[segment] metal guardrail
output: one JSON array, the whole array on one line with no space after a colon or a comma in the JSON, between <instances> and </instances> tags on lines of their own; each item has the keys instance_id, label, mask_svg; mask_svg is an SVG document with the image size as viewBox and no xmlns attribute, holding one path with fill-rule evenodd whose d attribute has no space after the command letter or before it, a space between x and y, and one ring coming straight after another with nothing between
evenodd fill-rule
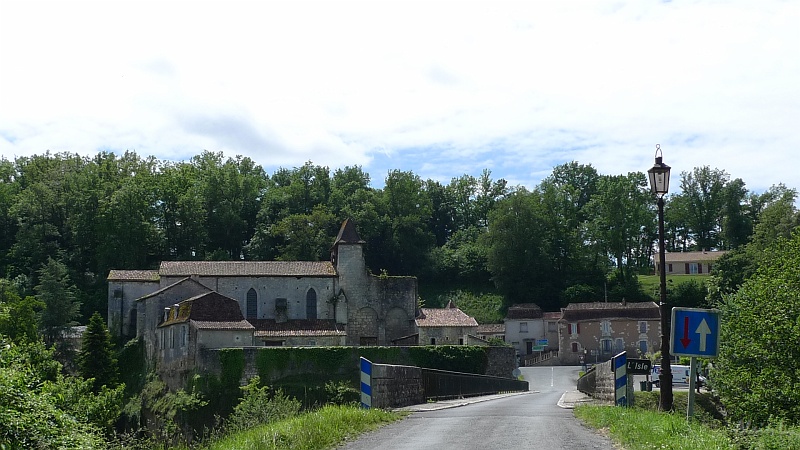
<instances>
[{"instance_id":1,"label":"metal guardrail","mask_svg":"<svg viewBox=\"0 0 800 450\"><path fill-rule=\"evenodd\" d=\"M426 400L437 400L495 394L507 392L529 391L528 382L514 379L483 375L455 372L426 368L421 368L423 388Z\"/></svg>"}]
</instances>

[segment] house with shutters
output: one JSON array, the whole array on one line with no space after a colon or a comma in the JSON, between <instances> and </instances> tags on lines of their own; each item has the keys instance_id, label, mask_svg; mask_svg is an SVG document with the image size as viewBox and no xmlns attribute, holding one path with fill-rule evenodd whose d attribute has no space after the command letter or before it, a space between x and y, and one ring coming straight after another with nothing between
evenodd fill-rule
<instances>
[{"instance_id":1,"label":"house with shutters","mask_svg":"<svg viewBox=\"0 0 800 450\"><path fill-rule=\"evenodd\" d=\"M693 251L689 252L669 252L665 253L665 266L667 275L677 275L692 274L701 275L710 273L716 260L726 253L726 251ZM655 262L656 274L661 273L661 268L657 257Z\"/></svg>"},{"instance_id":2,"label":"house with shutters","mask_svg":"<svg viewBox=\"0 0 800 450\"><path fill-rule=\"evenodd\" d=\"M505 341L513 346L516 350L519 356L531 355L535 351L541 351L541 343L546 339L544 326L543 313L540 307L534 303L525 303L521 304L516 304L508 308L504 321L505 327Z\"/></svg>"},{"instance_id":3,"label":"house with shutters","mask_svg":"<svg viewBox=\"0 0 800 450\"><path fill-rule=\"evenodd\" d=\"M143 337L148 358L163 355L160 350L171 343L175 335L188 337L187 349L203 346L210 348L239 347L248 345L287 346L348 345L390 345L395 340L415 334L418 291L416 277L374 276L366 267L363 252L365 243L358 234L354 222L345 219L334 242L329 261L163 261L157 270L111 270L108 277L108 325L113 334L125 337ZM187 311L205 310L209 305L225 305L227 313L209 316L209 320L193 318ZM229 308L235 305L242 317L252 328L229 328L240 321ZM240 331L249 329L250 342ZM228 324L217 326L208 323L215 321Z\"/></svg>"},{"instance_id":4,"label":"house with shutters","mask_svg":"<svg viewBox=\"0 0 800 450\"><path fill-rule=\"evenodd\" d=\"M559 331L559 362L566 365L603 362L623 351L627 351L630 358L643 357L648 353L654 353L660 346L661 325L660 320L660 309L655 302L624 302L605 302L571 303L561 311L562 316L558 323Z\"/></svg>"}]
</instances>

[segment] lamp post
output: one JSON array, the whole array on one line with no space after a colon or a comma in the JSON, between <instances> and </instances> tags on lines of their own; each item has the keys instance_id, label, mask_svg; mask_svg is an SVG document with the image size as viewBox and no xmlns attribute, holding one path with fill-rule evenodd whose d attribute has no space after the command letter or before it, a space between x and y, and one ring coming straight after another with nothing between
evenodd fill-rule
<instances>
[{"instance_id":1,"label":"lamp post","mask_svg":"<svg viewBox=\"0 0 800 450\"><path fill-rule=\"evenodd\" d=\"M665 411L673 411L673 400L672 377L670 362L669 310L667 310L666 297L665 245L664 232L664 196L668 191L669 185L670 167L662 162L662 152L659 144L656 144L656 151L655 164L648 172L652 192L657 195L659 239L660 296L661 342L661 372L659 376L660 394L660 410Z\"/></svg>"}]
</instances>

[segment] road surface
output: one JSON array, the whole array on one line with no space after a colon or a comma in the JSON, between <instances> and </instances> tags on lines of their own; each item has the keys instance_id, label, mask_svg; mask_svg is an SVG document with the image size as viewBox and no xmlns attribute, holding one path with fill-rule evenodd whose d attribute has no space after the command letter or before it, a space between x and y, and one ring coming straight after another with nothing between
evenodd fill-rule
<instances>
[{"instance_id":1,"label":"road surface","mask_svg":"<svg viewBox=\"0 0 800 450\"><path fill-rule=\"evenodd\" d=\"M474 403L459 407L428 411L414 412L405 419L364 435L338 448L344 450L396 450L451 449L466 450L519 449L565 450L614 448L609 439L598 434L574 418L572 409L563 408L557 405L565 392L575 390L579 367L557 367L525 367L520 369L530 386L531 393Z\"/></svg>"}]
</instances>

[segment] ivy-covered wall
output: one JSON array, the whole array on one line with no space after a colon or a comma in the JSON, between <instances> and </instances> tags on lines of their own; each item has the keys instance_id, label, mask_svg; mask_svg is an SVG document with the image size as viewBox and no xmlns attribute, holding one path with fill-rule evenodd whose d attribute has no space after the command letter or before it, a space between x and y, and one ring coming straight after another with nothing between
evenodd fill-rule
<instances>
[{"instance_id":1,"label":"ivy-covered wall","mask_svg":"<svg viewBox=\"0 0 800 450\"><path fill-rule=\"evenodd\" d=\"M364 357L376 364L391 364L421 367L460 372L510 377L515 366L514 349L503 347L469 346L413 346L409 347L292 347L225 349L208 349L201 352L198 359L197 373L212 375L222 378L229 382L238 378L240 385L257 374L263 383L275 386L292 383L301 380L305 384L323 384L329 381L351 381L355 387L359 378L359 357Z\"/></svg>"}]
</instances>

